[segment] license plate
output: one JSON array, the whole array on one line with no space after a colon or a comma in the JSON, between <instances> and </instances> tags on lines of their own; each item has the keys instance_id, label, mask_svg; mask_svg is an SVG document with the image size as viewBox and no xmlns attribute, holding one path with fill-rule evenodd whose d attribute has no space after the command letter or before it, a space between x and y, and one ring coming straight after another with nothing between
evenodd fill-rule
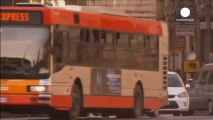
<instances>
[{"instance_id":1,"label":"license plate","mask_svg":"<svg viewBox=\"0 0 213 120\"><path fill-rule=\"evenodd\" d=\"M0 99L0 103L3 103L8 102L8 98L1 97Z\"/></svg>"}]
</instances>

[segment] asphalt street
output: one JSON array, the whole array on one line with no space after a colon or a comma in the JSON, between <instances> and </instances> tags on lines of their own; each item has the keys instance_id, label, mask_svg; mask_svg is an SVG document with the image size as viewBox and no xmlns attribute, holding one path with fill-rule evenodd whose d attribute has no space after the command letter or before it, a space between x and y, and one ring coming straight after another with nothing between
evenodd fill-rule
<instances>
[{"instance_id":1,"label":"asphalt street","mask_svg":"<svg viewBox=\"0 0 213 120\"><path fill-rule=\"evenodd\" d=\"M89 117L83 118L79 118L79 120L213 120L213 116L208 115L206 112L198 112L193 116L179 116L175 117L169 114L164 115L160 115L157 117L153 118L146 116L144 116L139 119L118 119L115 117L107 118L103 118L99 116ZM37 116L29 115L17 115L9 114L5 115L3 112L3 118L2 116L1 120L50 120L48 116L46 115L35 115Z\"/></svg>"}]
</instances>

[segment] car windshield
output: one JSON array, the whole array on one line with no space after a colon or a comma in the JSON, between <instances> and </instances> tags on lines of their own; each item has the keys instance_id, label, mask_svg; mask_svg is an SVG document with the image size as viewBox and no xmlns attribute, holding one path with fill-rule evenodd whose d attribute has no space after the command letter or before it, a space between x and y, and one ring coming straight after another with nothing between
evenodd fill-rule
<instances>
[{"instance_id":1,"label":"car windshield","mask_svg":"<svg viewBox=\"0 0 213 120\"><path fill-rule=\"evenodd\" d=\"M183 87L182 83L181 82L179 77L177 76L179 75L173 74L168 74L168 87Z\"/></svg>"},{"instance_id":2,"label":"car windshield","mask_svg":"<svg viewBox=\"0 0 213 120\"><path fill-rule=\"evenodd\" d=\"M47 78L49 75L49 56L47 50L48 47L50 43L49 41L50 37L50 31L49 27L39 26L40 27L34 26L26 26L22 27L18 26L2 26L0 27L1 33L1 52L0 56L1 64L1 78L7 79L12 78L20 78L22 79L27 78L31 78L33 79L38 78L42 79L43 78Z\"/></svg>"}]
</instances>

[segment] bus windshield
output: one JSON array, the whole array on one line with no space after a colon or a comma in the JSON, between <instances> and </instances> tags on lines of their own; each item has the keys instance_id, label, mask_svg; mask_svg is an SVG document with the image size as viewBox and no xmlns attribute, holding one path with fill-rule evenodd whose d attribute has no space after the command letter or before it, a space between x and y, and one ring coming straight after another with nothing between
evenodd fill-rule
<instances>
[{"instance_id":1,"label":"bus windshield","mask_svg":"<svg viewBox=\"0 0 213 120\"><path fill-rule=\"evenodd\" d=\"M44 79L49 77L49 63L50 63L48 47L50 44L50 27L42 26L6 26L2 25L0 28L1 36L1 45L0 43L1 51L0 57L1 63L1 78L4 79L9 79L13 78L20 79L30 79L28 78L35 79Z\"/></svg>"}]
</instances>

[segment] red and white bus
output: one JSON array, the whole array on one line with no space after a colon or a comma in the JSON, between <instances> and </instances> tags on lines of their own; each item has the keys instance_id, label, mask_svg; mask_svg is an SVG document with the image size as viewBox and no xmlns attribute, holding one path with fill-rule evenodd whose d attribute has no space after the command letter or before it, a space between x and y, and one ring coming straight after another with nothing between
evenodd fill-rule
<instances>
[{"instance_id":1,"label":"red and white bus","mask_svg":"<svg viewBox=\"0 0 213 120\"><path fill-rule=\"evenodd\" d=\"M68 7L24 6L1 6L1 55L1 96L0 101L2 111L21 112L40 112L48 109L51 119L73 119L87 112L100 112L104 115L117 115L117 117L132 117L137 118L141 116L143 112L150 111L155 111L167 103L167 91L168 47L168 36L167 25L163 22L151 20L139 19L114 15L79 10L74 10L72 6Z\"/></svg>"}]
</instances>

